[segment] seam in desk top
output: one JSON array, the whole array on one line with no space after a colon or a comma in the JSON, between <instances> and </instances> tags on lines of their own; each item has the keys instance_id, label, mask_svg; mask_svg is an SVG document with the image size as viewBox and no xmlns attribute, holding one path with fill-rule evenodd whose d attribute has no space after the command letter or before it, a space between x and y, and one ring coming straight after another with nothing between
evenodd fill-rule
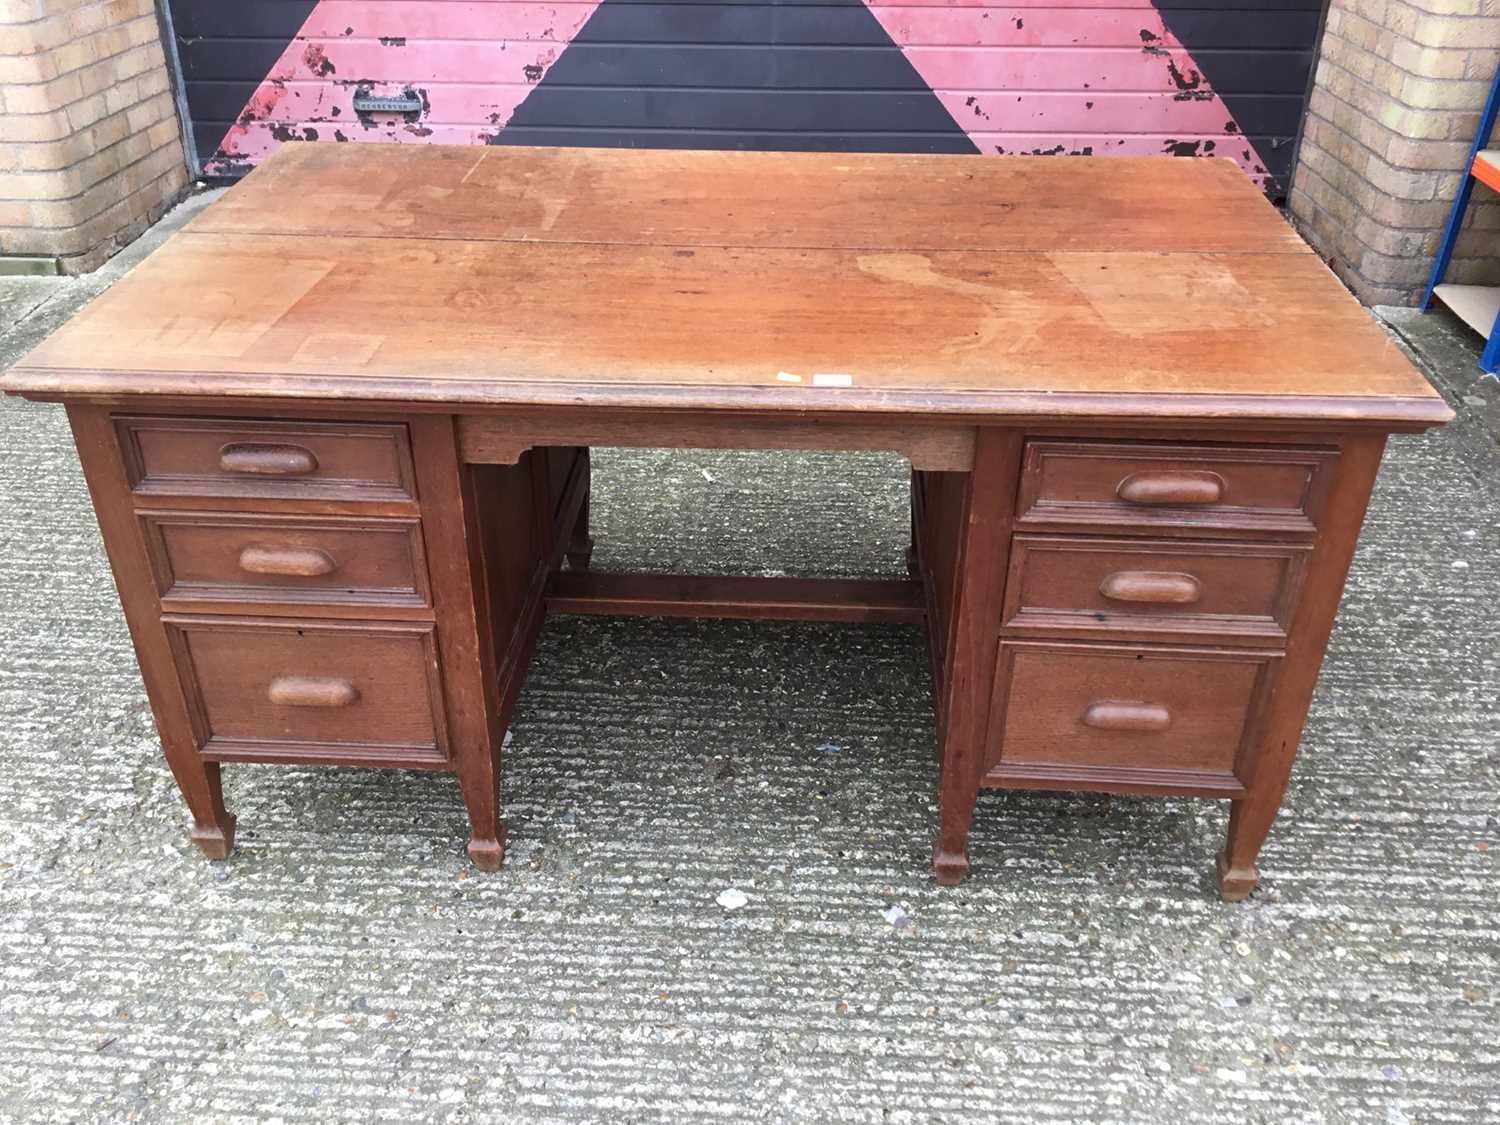
<instances>
[{"instance_id":1,"label":"seam in desk top","mask_svg":"<svg viewBox=\"0 0 1500 1125\"><path fill-rule=\"evenodd\" d=\"M856 253L889 252L936 254L950 253L1024 255L1091 254L1111 253L1130 254L1195 254L1269 256L1316 254L1307 244L1290 245L1285 248L1247 249L1187 248L1145 248L1037 249L986 247L939 247L887 244L779 244L732 242L635 241L625 240L542 238L508 238L484 235L426 234L395 234L348 230L309 231L204 229L191 225L179 233L189 235L257 238L272 237L308 239L347 239L391 241L444 241L522 245L561 245L685 249L751 250L772 252L801 250Z\"/></svg>"}]
</instances>

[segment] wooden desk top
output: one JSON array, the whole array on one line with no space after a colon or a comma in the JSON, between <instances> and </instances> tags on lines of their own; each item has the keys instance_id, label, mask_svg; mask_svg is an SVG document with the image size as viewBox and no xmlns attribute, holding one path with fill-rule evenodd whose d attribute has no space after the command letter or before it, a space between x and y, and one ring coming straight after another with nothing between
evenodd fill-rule
<instances>
[{"instance_id":1,"label":"wooden desk top","mask_svg":"<svg viewBox=\"0 0 1500 1125\"><path fill-rule=\"evenodd\" d=\"M1236 167L1222 160L868 155L292 144L286 146L0 379L0 389L46 397L148 394L485 406L517 404L1033 417L1290 419L1416 428L1452 417L1441 398Z\"/></svg>"}]
</instances>

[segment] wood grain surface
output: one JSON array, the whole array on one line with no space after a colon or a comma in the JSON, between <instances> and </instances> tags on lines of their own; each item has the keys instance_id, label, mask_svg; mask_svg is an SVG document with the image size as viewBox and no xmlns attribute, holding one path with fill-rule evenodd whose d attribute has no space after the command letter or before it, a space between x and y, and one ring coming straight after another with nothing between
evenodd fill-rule
<instances>
[{"instance_id":1,"label":"wood grain surface","mask_svg":"<svg viewBox=\"0 0 1500 1125\"><path fill-rule=\"evenodd\" d=\"M1090 161L744 153L401 149L372 146L289 146L20 363L0 387L43 395L143 393L453 403L550 403L723 409L1047 414L1279 415L1427 424L1449 418L1448 408L1396 347L1236 169L1217 161L1119 161L1101 178Z\"/></svg>"},{"instance_id":2,"label":"wood grain surface","mask_svg":"<svg viewBox=\"0 0 1500 1125\"><path fill-rule=\"evenodd\" d=\"M286 145L187 228L192 232L364 236L686 246L941 250L1156 250L1165 245L1202 252L1306 252L1300 239L1231 160L1211 160L1185 181L1166 160L1113 156L1103 175L1097 161L1018 156L1001 159L946 155L775 153L526 147L365 146Z\"/></svg>"}]
</instances>

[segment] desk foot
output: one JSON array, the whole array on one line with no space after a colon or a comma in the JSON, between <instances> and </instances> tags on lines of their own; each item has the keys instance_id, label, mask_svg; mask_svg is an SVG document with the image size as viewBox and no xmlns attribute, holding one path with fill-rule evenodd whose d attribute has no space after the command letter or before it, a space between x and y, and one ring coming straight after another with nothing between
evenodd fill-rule
<instances>
[{"instance_id":1,"label":"desk foot","mask_svg":"<svg viewBox=\"0 0 1500 1125\"><path fill-rule=\"evenodd\" d=\"M503 825L499 828L496 839L482 839L472 836L467 845L468 853L475 867L482 871L489 872L499 871L504 859L506 832Z\"/></svg>"},{"instance_id":2,"label":"desk foot","mask_svg":"<svg viewBox=\"0 0 1500 1125\"><path fill-rule=\"evenodd\" d=\"M235 834L236 818L227 812L219 823L205 826L195 824L190 834L191 841L211 860L226 860L233 848Z\"/></svg>"},{"instance_id":3,"label":"desk foot","mask_svg":"<svg viewBox=\"0 0 1500 1125\"><path fill-rule=\"evenodd\" d=\"M1229 867L1226 851L1220 851L1217 856L1216 865L1216 876L1221 897L1224 901L1236 902L1245 900L1257 886L1260 876L1257 868L1253 865L1241 867Z\"/></svg>"},{"instance_id":4,"label":"desk foot","mask_svg":"<svg viewBox=\"0 0 1500 1125\"><path fill-rule=\"evenodd\" d=\"M594 547L594 541L592 537L587 535L580 535L573 538L564 554L570 569L577 571L585 571L589 569L592 551Z\"/></svg>"},{"instance_id":5,"label":"desk foot","mask_svg":"<svg viewBox=\"0 0 1500 1125\"><path fill-rule=\"evenodd\" d=\"M970 868L969 858L964 852L944 852L939 844L935 844L933 851L933 867L937 882L945 886L955 886L962 882Z\"/></svg>"}]
</instances>

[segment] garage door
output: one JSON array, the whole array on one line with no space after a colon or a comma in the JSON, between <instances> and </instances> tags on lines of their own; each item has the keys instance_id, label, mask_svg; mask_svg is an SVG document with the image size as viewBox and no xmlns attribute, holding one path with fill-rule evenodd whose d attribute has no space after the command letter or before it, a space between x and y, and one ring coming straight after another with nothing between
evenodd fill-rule
<instances>
[{"instance_id":1,"label":"garage door","mask_svg":"<svg viewBox=\"0 0 1500 1125\"><path fill-rule=\"evenodd\" d=\"M235 177L282 143L366 141L997 153L1218 155L1234 159L1274 197L1284 196L1320 24L1321 0L1071 0L1071 4L928 0L853 0L708 2L644 0L538 3L496 0L170 0L169 8L199 171L209 177Z\"/></svg>"}]
</instances>

